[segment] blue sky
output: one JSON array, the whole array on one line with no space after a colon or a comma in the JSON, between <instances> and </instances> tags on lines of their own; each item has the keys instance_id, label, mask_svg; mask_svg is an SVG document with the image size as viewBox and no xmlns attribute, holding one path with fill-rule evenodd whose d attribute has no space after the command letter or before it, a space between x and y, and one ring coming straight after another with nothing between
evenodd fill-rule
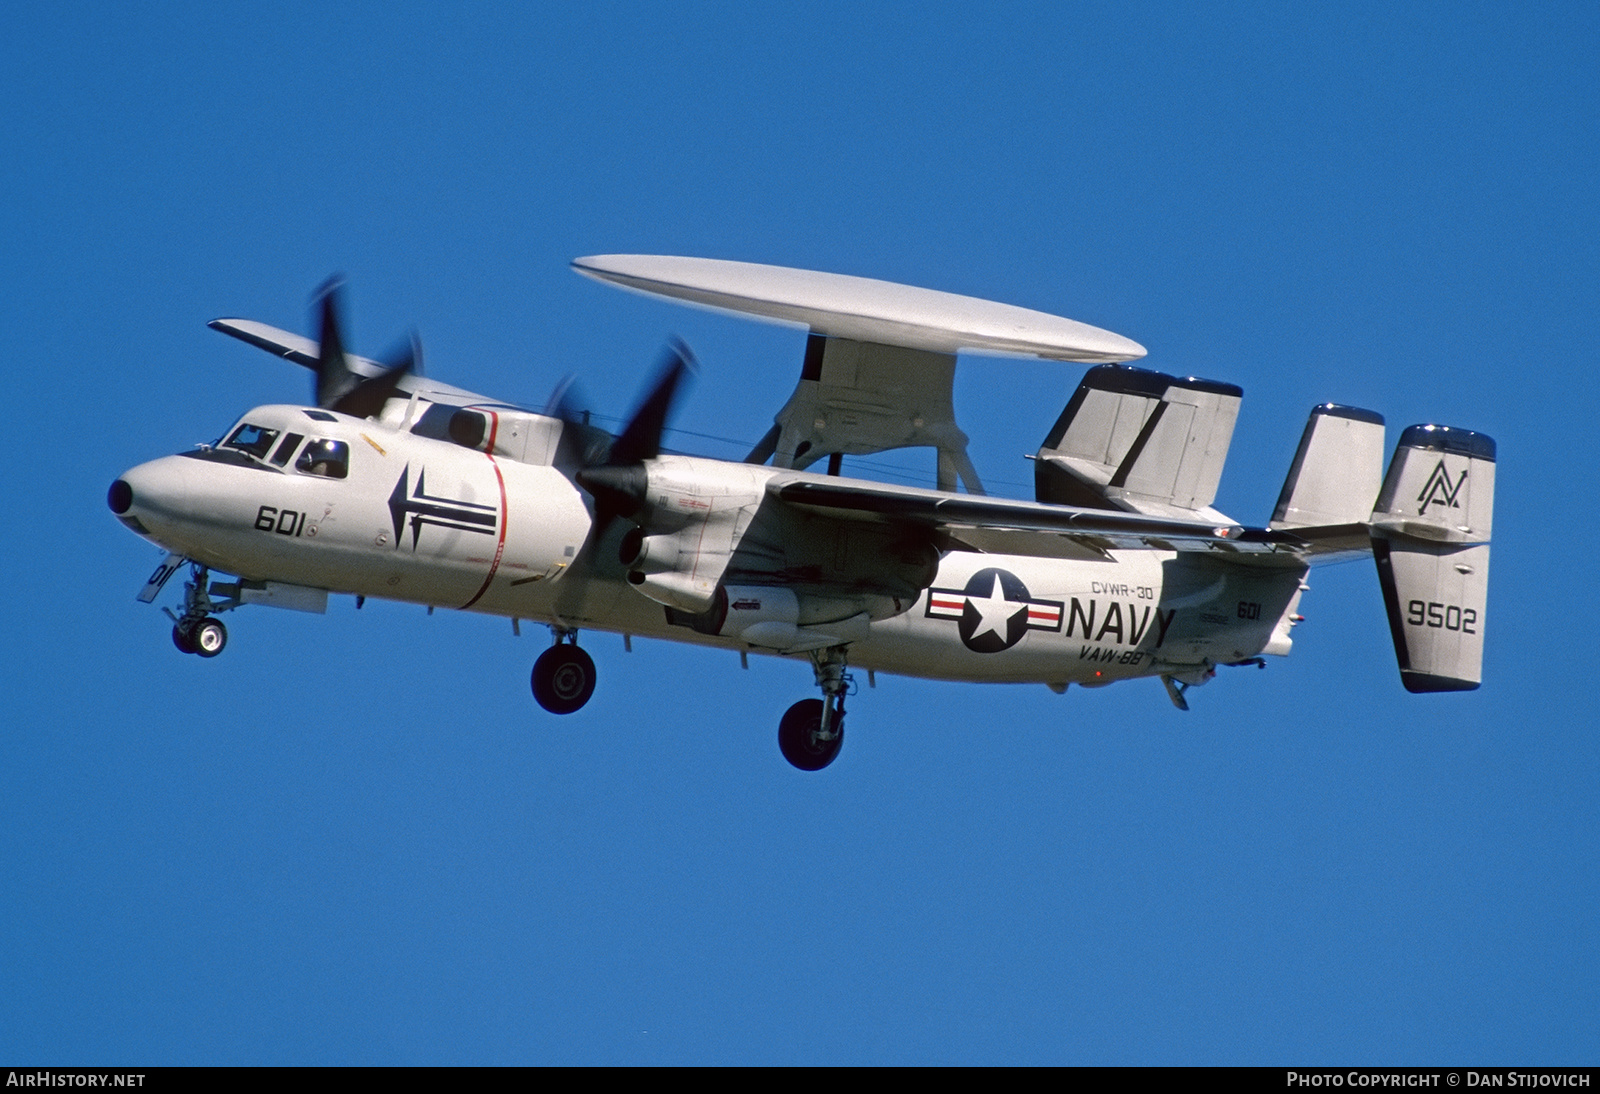
<instances>
[{"instance_id":1,"label":"blue sky","mask_svg":"<svg viewBox=\"0 0 1600 1094\"><path fill-rule=\"evenodd\" d=\"M7 703L0 782L0 1059L27 1064L685 1062L1593 1063L1600 1047L1596 721L1589 633L1598 606L1580 521L1593 489L1597 10L1591 5L894 5L336 5L64 5L0 16L0 322L10 363ZM1138 339L1154 368L1236 382L1247 392L1218 506L1251 523L1267 519L1310 406L1332 400L1381 410L1391 431L1429 420L1488 432L1501 452L1484 688L1468 695L1409 696L1401 688L1370 563L1317 570L1291 658L1223 674L1177 713L1153 680L1086 692L880 679L855 700L841 760L817 777L792 771L775 749L776 718L812 684L800 665L589 634L601 684L584 712L557 720L532 705L526 674L545 639L502 620L336 598L325 618L251 608L230 617L230 649L209 663L174 651L163 616L132 598L159 556L104 509L104 489L126 467L212 437L251 405L306 398L308 375L204 329L225 314L304 330L307 293L336 269L350 278L354 348L375 353L416 324L434 377L535 406L574 372L598 414L624 415L668 335L685 337L703 366L675 424L747 444L762 434L796 378L803 335L622 294L571 274L571 257L610 252L693 254L832 270L961 292L1067 315ZM1027 495L1032 452L1079 379L1078 365L969 359L959 369L955 401L979 471L994 491ZM739 446L683 435L679 446L728 456ZM931 476L931 460L912 452L883 460Z\"/></svg>"}]
</instances>

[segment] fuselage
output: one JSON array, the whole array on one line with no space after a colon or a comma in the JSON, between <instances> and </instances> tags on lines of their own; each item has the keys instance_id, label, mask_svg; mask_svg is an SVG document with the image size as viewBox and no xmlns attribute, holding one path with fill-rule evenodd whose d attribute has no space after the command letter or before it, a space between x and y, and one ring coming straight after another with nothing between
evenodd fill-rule
<instances>
[{"instance_id":1,"label":"fuselage","mask_svg":"<svg viewBox=\"0 0 1600 1094\"><path fill-rule=\"evenodd\" d=\"M485 427L480 436L423 435L408 413L384 422L287 405L253 409L214 446L158 459L127 471L111 503L127 526L173 552L241 579L487 613L526 620L778 654L803 652L809 634L849 643L851 664L880 671L953 680L1095 685L1159 673L1198 683L1213 666L1289 650L1288 632L1305 568L1298 563L1263 566L1169 550L1108 550L1093 558L1056 558L941 550L914 581L901 576L874 591L872 576L851 569L853 537L887 535L882 530L795 520L758 490L773 468L727 463L728 475L758 491L739 522L740 542L714 620L687 618L635 588L616 552L626 521L588 542L596 527L591 501L559 464L560 420L522 412L476 407Z\"/></svg>"}]
</instances>

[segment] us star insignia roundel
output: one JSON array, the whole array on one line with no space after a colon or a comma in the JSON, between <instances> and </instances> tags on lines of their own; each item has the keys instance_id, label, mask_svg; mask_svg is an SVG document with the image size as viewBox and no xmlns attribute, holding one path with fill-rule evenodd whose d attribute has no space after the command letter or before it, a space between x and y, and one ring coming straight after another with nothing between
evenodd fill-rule
<instances>
[{"instance_id":1,"label":"us star insignia roundel","mask_svg":"<svg viewBox=\"0 0 1600 1094\"><path fill-rule=\"evenodd\" d=\"M997 653L1013 647L1029 629L1057 631L1061 628L1063 602L1032 599L1020 578L998 568L985 568L975 573L961 590L933 588L929 590L926 617L958 621L959 636L968 648L978 653Z\"/></svg>"}]
</instances>

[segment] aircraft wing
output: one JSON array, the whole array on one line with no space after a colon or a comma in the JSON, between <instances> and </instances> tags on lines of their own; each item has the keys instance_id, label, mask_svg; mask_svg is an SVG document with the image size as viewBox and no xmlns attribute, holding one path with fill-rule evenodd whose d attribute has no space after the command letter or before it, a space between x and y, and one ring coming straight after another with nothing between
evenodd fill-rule
<instances>
[{"instance_id":1,"label":"aircraft wing","mask_svg":"<svg viewBox=\"0 0 1600 1094\"><path fill-rule=\"evenodd\" d=\"M319 349L317 341L258 321L234 318L220 318L208 322L208 327L314 371L318 369ZM501 404L499 401L412 373L400 379L396 390L407 395L414 392L432 401L453 405ZM373 377L386 372L386 365L348 352L346 356L350 370L358 376Z\"/></svg>"},{"instance_id":2,"label":"aircraft wing","mask_svg":"<svg viewBox=\"0 0 1600 1094\"><path fill-rule=\"evenodd\" d=\"M1066 543L1096 558L1115 548L1149 548L1248 555L1304 552L1304 542L1295 534L1150 516L1111 510L1096 510L805 475L776 476L767 487L769 494L784 503L838 518L919 525L937 531L967 549L1056 557L1076 557Z\"/></svg>"},{"instance_id":3,"label":"aircraft wing","mask_svg":"<svg viewBox=\"0 0 1600 1094\"><path fill-rule=\"evenodd\" d=\"M314 370L318 367L319 346L316 341L257 321L229 318L218 318L206 324L211 328L293 362Z\"/></svg>"}]
</instances>

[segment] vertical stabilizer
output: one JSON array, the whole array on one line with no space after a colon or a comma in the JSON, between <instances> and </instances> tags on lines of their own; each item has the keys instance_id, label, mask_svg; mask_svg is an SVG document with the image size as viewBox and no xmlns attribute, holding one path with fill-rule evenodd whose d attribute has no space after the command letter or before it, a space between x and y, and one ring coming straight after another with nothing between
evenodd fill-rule
<instances>
[{"instance_id":1,"label":"vertical stabilizer","mask_svg":"<svg viewBox=\"0 0 1600 1094\"><path fill-rule=\"evenodd\" d=\"M1243 394L1235 385L1189 377L1180 378L1130 366L1104 365L1089 370L1035 457L1036 498L1040 501L1180 517L1210 516Z\"/></svg>"},{"instance_id":2,"label":"vertical stabilizer","mask_svg":"<svg viewBox=\"0 0 1600 1094\"><path fill-rule=\"evenodd\" d=\"M1403 684L1411 692L1471 690L1480 685L1496 453L1494 440L1476 432L1433 425L1410 426L1401 436L1371 519L1372 544Z\"/></svg>"},{"instance_id":3,"label":"vertical stabilizer","mask_svg":"<svg viewBox=\"0 0 1600 1094\"><path fill-rule=\"evenodd\" d=\"M1365 521L1373 509L1380 487L1384 442L1384 418L1375 412L1329 403L1312 409L1269 527L1279 529L1350 524Z\"/></svg>"}]
</instances>

